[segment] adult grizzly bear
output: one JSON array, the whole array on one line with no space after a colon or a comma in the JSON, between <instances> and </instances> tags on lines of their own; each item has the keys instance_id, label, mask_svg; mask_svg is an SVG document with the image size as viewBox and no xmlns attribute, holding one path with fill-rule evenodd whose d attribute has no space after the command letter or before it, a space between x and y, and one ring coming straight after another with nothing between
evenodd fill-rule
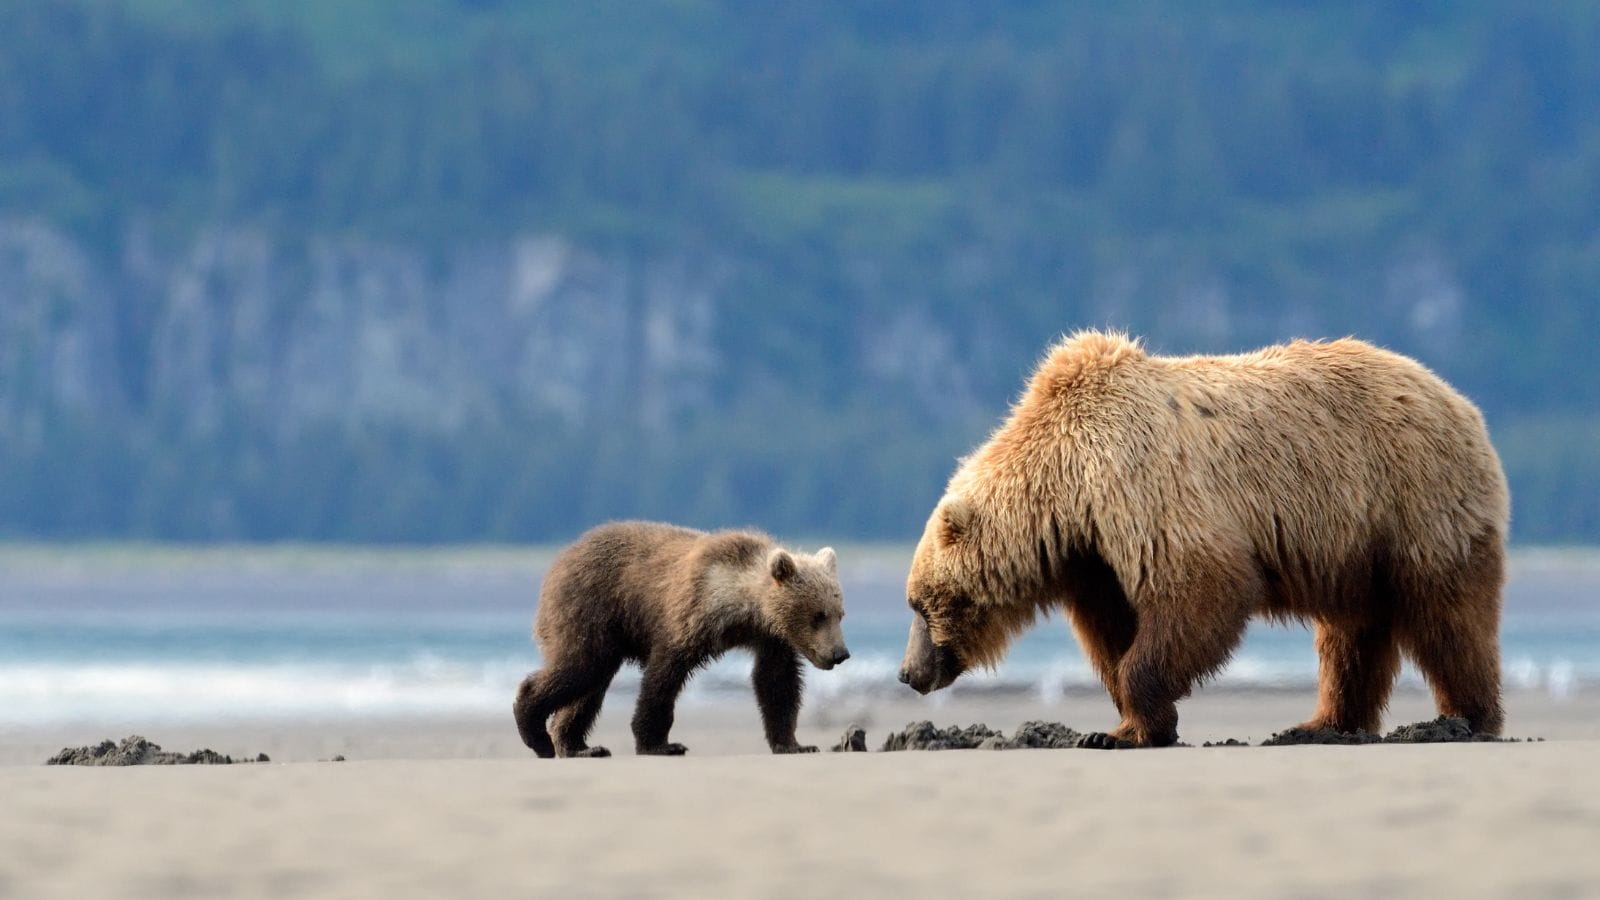
<instances>
[{"instance_id":1,"label":"adult grizzly bear","mask_svg":"<svg viewBox=\"0 0 1600 900\"><path fill-rule=\"evenodd\" d=\"M1418 362L1356 340L1293 343L1235 356L1159 357L1118 335L1081 331L1051 349L1003 425L959 466L920 538L908 580L908 601L916 614L900 679L922 693L946 687L969 666L997 664L1011 638L1045 610L1065 608L1084 652L1103 680L1123 720L1112 732L1090 736L1085 746L1164 746L1177 741L1177 701L1225 665L1252 615L1314 622L1320 663L1320 707L1305 727L1376 731L1404 650L1429 680L1441 713L1466 718L1475 732L1498 734L1502 726L1497 638L1509 493L1479 410Z\"/></svg>"},{"instance_id":2,"label":"adult grizzly bear","mask_svg":"<svg viewBox=\"0 0 1600 900\"><path fill-rule=\"evenodd\" d=\"M736 646L755 650L753 682L769 745L774 753L815 752L797 743L795 731L804 685L798 655L827 670L849 658L839 623L844 614L834 552L828 547L811 556L786 551L761 533L738 531L711 533L649 522L619 522L593 528L556 556L543 582L533 631L546 665L520 683L513 709L520 736L540 757L608 756L607 749L585 744L611 680L625 660L644 665L633 725L637 754L682 755L687 748L667 741L677 696L693 671ZM545 722L554 713L554 740Z\"/></svg>"}]
</instances>

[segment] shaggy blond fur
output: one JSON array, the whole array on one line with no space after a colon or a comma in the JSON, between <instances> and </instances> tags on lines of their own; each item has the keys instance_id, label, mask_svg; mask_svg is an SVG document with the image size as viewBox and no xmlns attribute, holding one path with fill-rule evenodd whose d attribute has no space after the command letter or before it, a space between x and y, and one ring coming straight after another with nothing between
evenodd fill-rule
<instances>
[{"instance_id":1,"label":"shaggy blond fur","mask_svg":"<svg viewBox=\"0 0 1600 900\"><path fill-rule=\"evenodd\" d=\"M1309 726L1376 729L1403 648L1431 681L1442 713L1465 716L1480 731L1497 732L1501 724L1497 637L1509 494L1478 409L1417 362L1356 340L1292 343L1236 356L1159 357L1122 336L1081 331L1051 349L1001 428L958 467L917 548L907 596L925 617L928 640L965 666L995 664L1011 638L1044 610L1062 606L1125 719L1112 736L1144 745L1176 740L1176 701L1226 662L1251 615L1314 621L1321 660L1321 706ZM923 689L942 687L956 676L930 674L931 657L908 653L906 680Z\"/></svg>"}]
</instances>

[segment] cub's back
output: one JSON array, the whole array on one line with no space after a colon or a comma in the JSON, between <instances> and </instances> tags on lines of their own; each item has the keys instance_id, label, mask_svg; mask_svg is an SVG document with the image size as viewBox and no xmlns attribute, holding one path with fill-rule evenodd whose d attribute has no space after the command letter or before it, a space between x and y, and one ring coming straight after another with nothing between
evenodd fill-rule
<instances>
[{"instance_id":1,"label":"cub's back","mask_svg":"<svg viewBox=\"0 0 1600 900\"><path fill-rule=\"evenodd\" d=\"M630 521L601 524L585 533L555 556L542 583L533 636L539 641L571 640L583 633L606 631L623 624L630 633L645 624L636 620L657 616L666 596L692 590L694 545L706 536L702 531L659 523Z\"/></svg>"}]
</instances>

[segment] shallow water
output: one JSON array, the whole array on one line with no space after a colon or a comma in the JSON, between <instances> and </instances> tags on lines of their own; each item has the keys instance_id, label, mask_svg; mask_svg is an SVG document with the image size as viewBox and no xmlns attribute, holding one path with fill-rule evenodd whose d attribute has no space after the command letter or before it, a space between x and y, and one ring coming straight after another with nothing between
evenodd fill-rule
<instances>
[{"instance_id":1,"label":"shallow water","mask_svg":"<svg viewBox=\"0 0 1600 900\"><path fill-rule=\"evenodd\" d=\"M518 680L539 662L527 632L546 553L519 550L361 551L224 549L199 551L6 548L0 559L0 723L20 725L105 718L159 720L274 717L455 715L505 711ZM1514 558L1502 639L1507 686L1546 691L1557 697L1600 688L1600 555L1531 553ZM831 672L808 671L806 688L815 698L904 693L895 679L907 627L902 581L910 550L873 548L841 553L852 661ZM998 672L966 675L953 689L1052 696L1097 685L1060 617L1044 621L1019 640ZM1309 629L1257 624L1216 683L1245 690L1308 687L1315 682L1316 662ZM748 703L748 657L735 653L706 669L690 684L691 698L713 702L729 697ZM638 673L630 668L618 675L618 690L636 686ZM1418 681L1409 667L1401 678Z\"/></svg>"}]
</instances>

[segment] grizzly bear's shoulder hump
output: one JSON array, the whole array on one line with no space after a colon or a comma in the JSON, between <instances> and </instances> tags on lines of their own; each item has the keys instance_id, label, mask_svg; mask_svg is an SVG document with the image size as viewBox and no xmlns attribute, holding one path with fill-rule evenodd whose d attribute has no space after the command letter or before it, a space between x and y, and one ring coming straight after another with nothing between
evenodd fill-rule
<instances>
[{"instance_id":1,"label":"grizzly bear's shoulder hump","mask_svg":"<svg viewBox=\"0 0 1600 900\"><path fill-rule=\"evenodd\" d=\"M1129 362L1145 359L1146 354L1138 341L1120 333L1083 330L1073 333L1053 346L1038 366L1030 382L1030 393L1037 397L1063 398L1101 381L1113 370Z\"/></svg>"}]
</instances>

